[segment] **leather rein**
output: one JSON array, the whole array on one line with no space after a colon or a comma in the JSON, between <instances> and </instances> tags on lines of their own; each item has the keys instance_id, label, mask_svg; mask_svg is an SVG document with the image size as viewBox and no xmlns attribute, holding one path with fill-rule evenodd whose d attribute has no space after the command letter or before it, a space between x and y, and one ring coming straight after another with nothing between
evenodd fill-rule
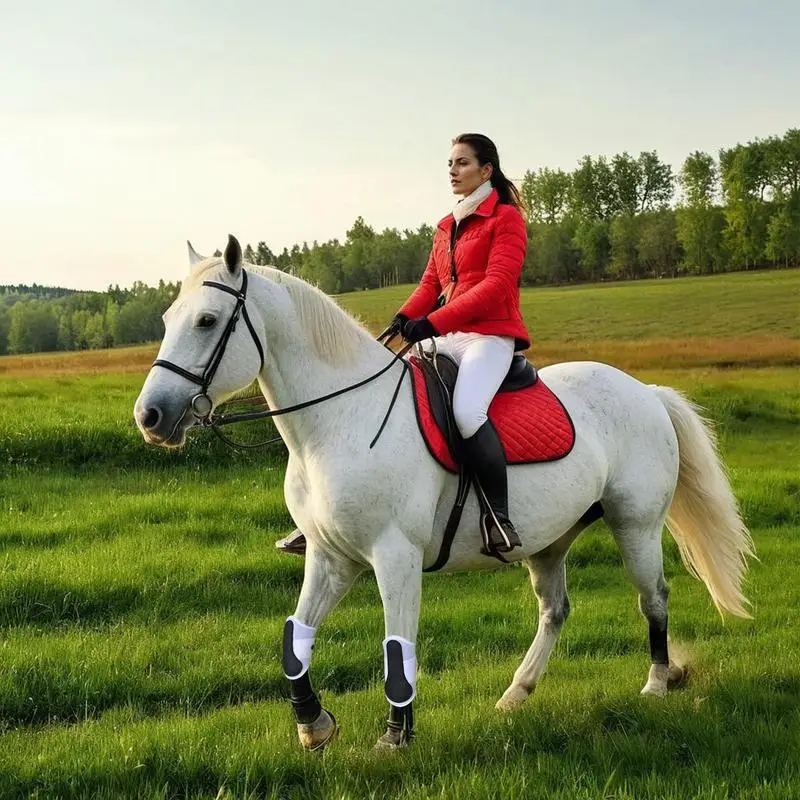
<instances>
[{"instance_id":1,"label":"leather rein","mask_svg":"<svg viewBox=\"0 0 800 800\"><path fill-rule=\"evenodd\" d=\"M400 334L396 326L389 326L376 338L393 356L388 364L372 375L356 383L314 399L280 409L240 413L212 415L213 403L208 395L208 389L218 369L230 338L240 318L244 319L260 358L260 371L264 366L264 350L250 319L246 306L248 279L246 270L242 269L242 282L239 291L216 281L203 281L202 285L217 289L235 297L236 305L201 375L197 375L166 359L156 359L151 367L161 367L171 371L199 386L201 390L191 399L190 406L198 425L211 428L227 445L241 449L251 449L261 447L280 440L280 436L254 444L240 444L229 439L219 431L219 427L235 423L278 416L308 408L364 386L384 374L399 360L403 368L385 416L377 433L370 445L370 449L374 446L383 431L397 398L404 377L409 368L403 357L414 345L408 344L395 353L387 346Z\"/></svg>"}]
</instances>

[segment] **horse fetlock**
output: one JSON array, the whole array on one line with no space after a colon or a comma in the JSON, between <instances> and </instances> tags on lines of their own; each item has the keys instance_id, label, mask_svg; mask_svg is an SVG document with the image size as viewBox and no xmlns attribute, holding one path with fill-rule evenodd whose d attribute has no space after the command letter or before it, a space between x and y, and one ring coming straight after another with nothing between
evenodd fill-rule
<instances>
[{"instance_id":1,"label":"horse fetlock","mask_svg":"<svg viewBox=\"0 0 800 800\"><path fill-rule=\"evenodd\" d=\"M414 728L414 715L413 706L410 702L403 706L390 705L386 733L376 742L375 750L393 750L403 748L409 745L415 737Z\"/></svg>"},{"instance_id":2,"label":"horse fetlock","mask_svg":"<svg viewBox=\"0 0 800 800\"><path fill-rule=\"evenodd\" d=\"M298 723L297 726L300 742L304 749L311 751L320 751L332 740L338 731L338 726L335 719L332 714L323 709L315 720L310 723Z\"/></svg>"},{"instance_id":3,"label":"horse fetlock","mask_svg":"<svg viewBox=\"0 0 800 800\"><path fill-rule=\"evenodd\" d=\"M532 690L517 683L512 683L497 702L495 708L501 711L512 711L520 707L529 696Z\"/></svg>"}]
</instances>

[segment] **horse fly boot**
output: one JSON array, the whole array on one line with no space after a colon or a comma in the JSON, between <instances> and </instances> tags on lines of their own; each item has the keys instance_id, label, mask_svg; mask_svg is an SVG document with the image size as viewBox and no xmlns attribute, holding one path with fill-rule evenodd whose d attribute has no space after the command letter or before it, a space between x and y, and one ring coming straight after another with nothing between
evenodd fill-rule
<instances>
[{"instance_id":1,"label":"horse fly boot","mask_svg":"<svg viewBox=\"0 0 800 800\"><path fill-rule=\"evenodd\" d=\"M506 457L501 442L491 421L487 419L474 435L463 440L463 450L469 468L475 476L486 498L489 508L481 515L481 529L488 548L500 553L506 553L522 545L520 538L508 516L508 501Z\"/></svg>"},{"instance_id":2,"label":"horse fly boot","mask_svg":"<svg viewBox=\"0 0 800 800\"><path fill-rule=\"evenodd\" d=\"M390 710L387 722L387 730L375 745L375 750L396 750L407 746L414 740L413 702L416 692L416 661L415 644L401 637L391 636L384 640L385 693L390 705Z\"/></svg>"},{"instance_id":3,"label":"horse fly boot","mask_svg":"<svg viewBox=\"0 0 800 800\"><path fill-rule=\"evenodd\" d=\"M335 717L323 708L320 701L311 684L309 672L310 661L315 639L316 629L305 625L294 617L288 617L284 627L283 652L282 660L284 673L289 681L290 689L290 700L294 710L299 739L303 748L309 751L320 751L337 735L338 729Z\"/></svg>"}]
</instances>

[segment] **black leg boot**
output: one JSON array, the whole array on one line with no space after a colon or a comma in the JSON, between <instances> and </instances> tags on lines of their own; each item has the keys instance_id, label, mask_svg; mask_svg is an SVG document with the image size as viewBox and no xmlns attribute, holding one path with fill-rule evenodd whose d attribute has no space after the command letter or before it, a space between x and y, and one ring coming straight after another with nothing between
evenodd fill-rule
<instances>
[{"instance_id":1,"label":"black leg boot","mask_svg":"<svg viewBox=\"0 0 800 800\"><path fill-rule=\"evenodd\" d=\"M504 553L522 545L521 541L508 515L508 501L506 459L502 445L491 421L487 420L472 437L463 440L463 450L468 467L476 477L482 488L492 512L484 515L482 523L485 527L487 538L496 551Z\"/></svg>"}]
</instances>

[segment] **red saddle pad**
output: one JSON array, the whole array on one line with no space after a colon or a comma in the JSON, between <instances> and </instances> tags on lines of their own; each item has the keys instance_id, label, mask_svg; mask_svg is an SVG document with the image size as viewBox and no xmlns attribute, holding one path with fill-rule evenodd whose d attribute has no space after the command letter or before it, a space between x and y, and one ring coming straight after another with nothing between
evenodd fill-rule
<instances>
[{"instance_id":1,"label":"red saddle pad","mask_svg":"<svg viewBox=\"0 0 800 800\"><path fill-rule=\"evenodd\" d=\"M500 437L508 464L523 464L557 460L566 456L574 447L575 431L571 418L559 399L539 378L533 386L510 392L498 392L489 407L488 414ZM442 467L454 473L458 471L444 434L438 426L431 410L426 384L416 358L411 357L410 362L418 424L429 451Z\"/></svg>"}]
</instances>

